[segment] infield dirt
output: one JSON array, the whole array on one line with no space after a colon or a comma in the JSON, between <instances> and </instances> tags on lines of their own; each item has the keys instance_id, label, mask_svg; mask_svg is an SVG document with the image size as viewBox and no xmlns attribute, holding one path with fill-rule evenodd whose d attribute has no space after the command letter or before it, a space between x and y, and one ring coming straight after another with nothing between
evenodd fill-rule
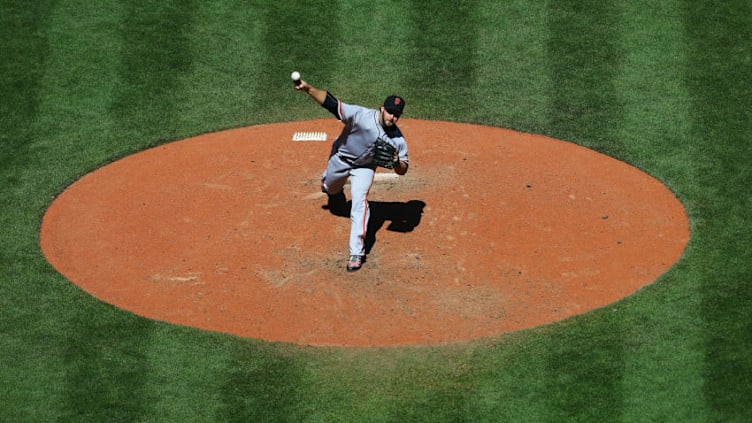
<instances>
[{"instance_id":1,"label":"infield dirt","mask_svg":"<svg viewBox=\"0 0 752 423\"><path fill-rule=\"evenodd\" d=\"M146 150L98 169L75 182L52 203L41 224L41 246L49 262L68 279L101 300L149 318L248 337L310 345L369 346L436 344L459 342L558 321L614 302L653 282L680 258L689 239L689 225L683 206L663 184L632 166L572 143L503 129L466 124L404 119L399 123L410 145L410 170L404 177L380 172L370 193L371 213L368 260L360 272L346 273L349 217L327 209L326 196L319 192L319 179L340 124L331 119L255 126L207 134ZM294 142L291 135L299 131L325 131L330 137L328 142Z\"/></svg>"}]
</instances>

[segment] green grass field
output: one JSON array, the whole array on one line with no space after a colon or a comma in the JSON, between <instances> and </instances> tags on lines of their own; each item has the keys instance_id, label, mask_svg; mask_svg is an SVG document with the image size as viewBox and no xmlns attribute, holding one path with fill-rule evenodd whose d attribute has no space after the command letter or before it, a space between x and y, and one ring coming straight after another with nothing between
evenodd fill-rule
<instances>
[{"instance_id":1,"label":"green grass field","mask_svg":"<svg viewBox=\"0 0 752 423\"><path fill-rule=\"evenodd\" d=\"M0 0L0 123L0 421L181 421L432 422L531 421L752 422L752 132L752 3L746 0L585 1L229 1ZM571 141L626 161L663 181L686 206L693 236L682 260L653 285L614 305L552 325L455 346L371 349L309 348L204 332L145 319L96 300L62 277L45 261L39 246L39 222L54 197L84 174L147 147L207 132L262 123L328 117L290 87L289 74L293 69L347 101L375 106L394 90L408 99L407 116L506 127Z\"/></svg>"}]
</instances>

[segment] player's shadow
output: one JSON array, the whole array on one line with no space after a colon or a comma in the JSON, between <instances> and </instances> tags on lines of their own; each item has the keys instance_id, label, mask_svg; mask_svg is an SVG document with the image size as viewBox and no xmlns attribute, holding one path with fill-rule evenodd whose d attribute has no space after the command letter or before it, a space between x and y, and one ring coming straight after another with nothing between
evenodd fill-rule
<instances>
[{"instance_id":1,"label":"player's shadow","mask_svg":"<svg viewBox=\"0 0 752 423\"><path fill-rule=\"evenodd\" d=\"M412 200L405 202L391 202L369 201L370 217L365 240L366 254L370 252L376 242L376 233L383 228L387 221L391 223L385 228L390 231L406 233L414 230L420 223L423 211L426 205L425 202L418 200ZM333 215L350 218L351 201L346 201L344 194L331 196L330 195L328 203L324 208L329 210Z\"/></svg>"}]
</instances>

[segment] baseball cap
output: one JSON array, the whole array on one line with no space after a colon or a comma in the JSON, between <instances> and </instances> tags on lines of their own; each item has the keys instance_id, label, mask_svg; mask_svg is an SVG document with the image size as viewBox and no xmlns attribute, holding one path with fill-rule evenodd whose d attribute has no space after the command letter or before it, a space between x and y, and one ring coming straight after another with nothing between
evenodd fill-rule
<instances>
[{"instance_id":1,"label":"baseball cap","mask_svg":"<svg viewBox=\"0 0 752 423\"><path fill-rule=\"evenodd\" d=\"M385 99L383 106L389 113L401 115L403 113L405 102L403 98L399 96L395 95L391 95Z\"/></svg>"}]
</instances>

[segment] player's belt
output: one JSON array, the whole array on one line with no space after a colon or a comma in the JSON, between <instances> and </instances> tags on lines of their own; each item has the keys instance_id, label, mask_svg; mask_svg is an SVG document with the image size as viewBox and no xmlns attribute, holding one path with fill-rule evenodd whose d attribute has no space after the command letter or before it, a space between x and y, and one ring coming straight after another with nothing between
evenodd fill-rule
<instances>
[{"instance_id":1,"label":"player's belt","mask_svg":"<svg viewBox=\"0 0 752 423\"><path fill-rule=\"evenodd\" d=\"M343 155L343 154L339 152L335 154L341 161L347 164L352 166L354 164L354 160Z\"/></svg>"}]
</instances>

